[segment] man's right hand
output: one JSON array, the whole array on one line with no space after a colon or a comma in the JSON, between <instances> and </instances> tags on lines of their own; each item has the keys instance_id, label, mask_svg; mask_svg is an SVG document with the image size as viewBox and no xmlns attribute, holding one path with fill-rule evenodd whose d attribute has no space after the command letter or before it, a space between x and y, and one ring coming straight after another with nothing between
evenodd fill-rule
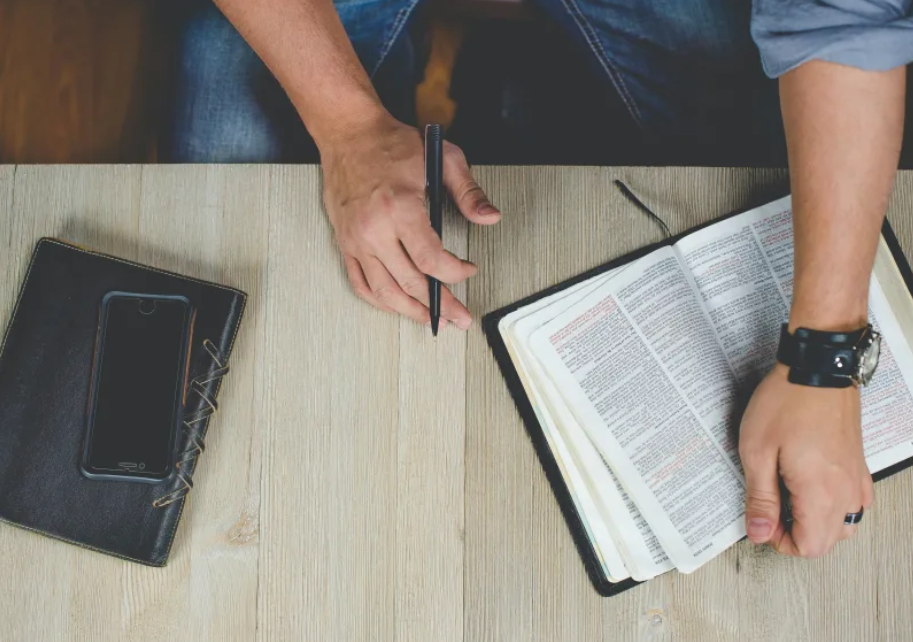
<instances>
[{"instance_id":1,"label":"man's right hand","mask_svg":"<svg viewBox=\"0 0 913 642\"><path fill-rule=\"evenodd\" d=\"M382 309L403 314L421 323L430 324L428 274L444 283L458 283L475 274L477 267L444 250L441 240L431 226L425 203L423 139L418 131L385 114L321 146L321 158L324 171L324 202L355 293L361 298ZM460 212L471 222L484 225L497 223L501 216L472 177L464 155L457 146L445 142L443 180ZM441 326L448 321L463 329L470 327L471 315L446 287L441 290Z\"/></svg>"}]
</instances>

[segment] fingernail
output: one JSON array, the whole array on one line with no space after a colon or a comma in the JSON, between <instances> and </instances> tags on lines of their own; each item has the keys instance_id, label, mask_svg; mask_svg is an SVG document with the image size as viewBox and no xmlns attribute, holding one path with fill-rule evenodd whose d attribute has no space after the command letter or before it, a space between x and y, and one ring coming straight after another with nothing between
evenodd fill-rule
<instances>
[{"instance_id":1,"label":"fingernail","mask_svg":"<svg viewBox=\"0 0 913 642\"><path fill-rule=\"evenodd\" d=\"M464 318L454 319L453 322L458 327L463 330L468 330L471 325L471 320Z\"/></svg>"},{"instance_id":2,"label":"fingernail","mask_svg":"<svg viewBox=\"0 0 913 642\"><path fill-rule=\"evenodd\" d=\"M747 532L749 539L754 540L765 540L770 534L772 525L768 520L759 518L753 518L749 520Z\"/></svg>"},{"instance_id":3,"label":"fingernail","mask_svg":"<svg viewBox=\"0 0 913 642\"><path fill-rule=\"evenodd\" d=\"M486 202L482 204L478 207L477 211L480 216L493 216L500 215L500 212L491 204Z\"/></svg>"}]
</instances>

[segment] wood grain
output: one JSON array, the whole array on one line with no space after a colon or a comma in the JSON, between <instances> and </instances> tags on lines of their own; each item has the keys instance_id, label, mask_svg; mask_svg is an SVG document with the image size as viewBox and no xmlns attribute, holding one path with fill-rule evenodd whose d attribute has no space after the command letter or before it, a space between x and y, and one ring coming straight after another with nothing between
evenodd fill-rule
<instances>
[{"instance_id":1,"label":"wood grain","mask_svg":"<svg viewBox=\"0 0 913 642\"><path fill-rule=\"evenodd\" d=\"M347 289L347 283L327 225L320 211L318 176L313 168L274 168L267 215L270 221L264 390L261 412L266 425L264 448L259 630L258 640L393 639L395 635L397 440L399 393L397 370L400 326L398 319L360 304Z\"/></svg>"},{"instance_id":2,"label":"wood grain","mask_svg":"<svg viewBox=\"0 0 913 642\"><path fill-rule=\"evenodd\" d=\"M5 327L34 242L42 235L55 235L118 255L241 287L251 295L246 318L170 564L164 570L140 567L0 524L0 639L31 642L195 639L222 642L325 640L484 642L526 640L768 641L776 639L847 642L908 639L913 622L909 605L913 590L913 496L909 471L876 485L877 501L856 537L817 562L788 559L743 542L689 577L672 572L609 600L594 593L526 434L477 325L466 334L449 327L434 341L426 328L370 308L351 295L320 202L319 169L287 166L85 167L0 166L0 324ZM445 234L449 249L480 264L480 274L456 289L475 317L662 237L661 229L622 197L611 181L623 179L675 232L780 195L787 188L784 172L722 169L575 168L481 168L479 180L505 215L498 227L471 227L451 211ZM889 215L905 250L913 251L913 173L899 176Z\"/></svg>"},{"instance_id":3,"label":"wood grain","mask_svg":"<svg viewBox=\"0 0 913 642\"><path fill-rule=\"evenodd\" d=\"M396 642L423 641L456 642L463 639L463 558L464 514L465 373L467 334L453 327L444 328L435 339L425 327L401 318L399 356L399 419L397 437L396 552ZM468 223L452 208L447 209L444 220L444 246L459 257L467 257ZM458 299L465 300L466 283L450 288Z\"/></svg>"}]
</instances>

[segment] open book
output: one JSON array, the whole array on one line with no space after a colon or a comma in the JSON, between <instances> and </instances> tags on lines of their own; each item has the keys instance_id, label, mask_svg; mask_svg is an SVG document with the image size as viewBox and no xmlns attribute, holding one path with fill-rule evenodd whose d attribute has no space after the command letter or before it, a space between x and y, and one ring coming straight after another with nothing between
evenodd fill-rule
<instances>
[{"instance_id":1,"label":"open book","mask_svg":"<svg viewBox=\"0 0 913 642\"><path fill-rule=\"evenodd\" d=\"M793 242L789 197L702 228L629 261L488 316L486 327L503 372L518 378L523 390L512 390L534 440L541 435L540 458L547 447L553 487L561 483L566 517L577 519L578 546L602 583L648 579L672 569L690 573L744 537L745 479L736 447L740 416L752 390L774 364L781 323L787 319L793 284ZM870 320L883 335L880 363L874 381L861 392L865 456L872 474L913 458L913 299L900 270L910 268L882 237L871 282ZM612 594L612 588L596 582L601 593Z\"/></svg>"}]
</instances>

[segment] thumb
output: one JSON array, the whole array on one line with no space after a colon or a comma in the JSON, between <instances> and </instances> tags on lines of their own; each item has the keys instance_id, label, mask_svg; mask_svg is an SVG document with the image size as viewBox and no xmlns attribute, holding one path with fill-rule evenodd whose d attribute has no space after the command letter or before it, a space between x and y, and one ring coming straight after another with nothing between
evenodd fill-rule
<instances>
[{"instance_id":1,"label":"thumb","mask_svg":"<svg viewBox=\"0 0 913 642\"><path fill-rule=\"evenodd\" d=\"M487 225L497 223L501 217L501 213L493 206L484 192L472 176L464 154L460 148L446 141L443 152L443 181L445 185L463 216L473 223Z\"/></svg>"},{"instance_id":2,"label":"thumb","mask_svg":"<svg viewBox=\"0 0 913 642\"><path fill-rule=\"evenodd\" d=\"M758 453L743 459L747 487L746 520L746 529L749 540L758 545L769 541L777 528L780 518L780 493L778 475L777 451L773 450L762 454Z\"/></svg>"}]
</instances>

